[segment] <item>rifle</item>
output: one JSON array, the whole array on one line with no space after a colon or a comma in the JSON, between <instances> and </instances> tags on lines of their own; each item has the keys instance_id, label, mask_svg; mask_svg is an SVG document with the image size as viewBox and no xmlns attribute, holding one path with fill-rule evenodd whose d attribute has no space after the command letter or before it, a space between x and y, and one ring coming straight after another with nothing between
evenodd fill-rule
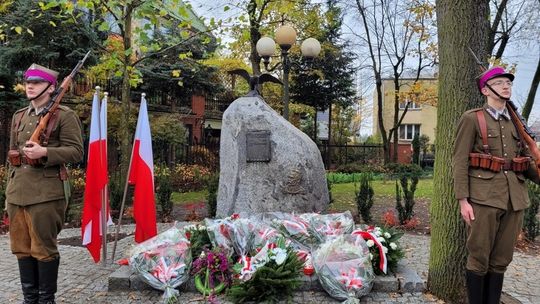
<instances>
[{"instance_id":1,"label":"rifle","mask_svg":"<svg viewBox=\"0 0 540 304\"><path fill-rule=\"evenodd\" d=\"M527 125L525 120L517 110L518 110L517 106L512 101L508 99L506 102L506 107L519 134L522 139L524 140L528 147L531 155L535 163L537 172L540 177L540 151L536 143L535 135L532 131ZM480 68L482 73L486 71L487 69L481 62L469 46L469 50L473 56Z\"/></svg>"},{"instance_id":2,"label":"rifle","mask_svg":"<svg viewBox=\"0 0 540 304\"><path fill-rule=\"evenodd\" d=\"M46 146L48 143L48 134L46 134L47 127L52 118L56 115L58 115L56 111L65 93L69 88L75 76L79 71L88 57L91 51L88 51L84 57L84 58L79 61L75 67L67 77L65 77L61 85L53 92L52 97L48 104L45 107L42 113L42 116L39 122L30 138L31 141L36 142L42 145ZM33 160L29 159L27 160L31 165L35 165L39 163L38 159Z\"/></svg>"}]
</instances>

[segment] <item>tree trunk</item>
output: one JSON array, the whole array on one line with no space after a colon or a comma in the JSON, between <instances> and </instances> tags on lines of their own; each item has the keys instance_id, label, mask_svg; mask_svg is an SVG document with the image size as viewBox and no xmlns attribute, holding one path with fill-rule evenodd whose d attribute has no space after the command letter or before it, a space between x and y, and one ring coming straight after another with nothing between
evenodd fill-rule
<instances>
[{"instance_id":1,"label":"tree trunk","mask_svg":"<svg viewBox=\"0 0 540 304\"><path fill-rule=\"evenodd\" d=\"M122 91L122 111L123 118L120 123L120 150L121 154L120 163L120 168L121 176L126 177L131 155L130 132L129 126L131 97L130 77L131 55L124 52L123 57L124 63L123 68ZM125 16L124 37L124 50L128 50L131 49L132 30L132 26L131 22L132 18L132 11L130 7L127 6Z\"/></svg>"},{"instance_id":2,"label":"tree trunk","mask_svg":"<svg viewBox=\"0 0 540 304\"><path fill-rule=\"evenodd\" d=\"M527 98L527 99L523 108L522 115L527 121L528 119L533 106L537 90L539 85L540 79L540 58L539 58L534 76L532 81L531 84Z\"/></svg>"},{"instance_id":3,"label":"tree trunk","mask_svg":"<svg viewBox=\"0 0 540 304\"><path fill-rule=\"evenodd\" d=\"M249 57L253 71L253 75L261 75L260 64L261 58L258 54L256 49L256 45L258 41L261 37L260 28L260 20L256 17L257 9L257 0L251 0L248 6L248 10L250 25L250 43L251 47L250 52L250 57Z\"/></svg>"},{"instance_id":4,"label":"tree trunk","mask_svg":"<svg viewBox=\"0 0 540 304\"><path fill-rule=\"evenodd\" d=\"M471 48L482 59L487 59L487 51L489 27L489 0L438 0L436 3L439 47L440 53L440 65L436 138L436 150L434 180L434 199L431 205L430 215L431 227L431 243L428 282L428 287L433 294L448 302L461 302L465 299L464 274L466 258L465 243L466 234L453 189L452 170L450 166L455 138L455 129L460 116L465 110L480 106L483 102L476 85L476 77L480 72L467 47Z\"/></svg>"}]
</instances>

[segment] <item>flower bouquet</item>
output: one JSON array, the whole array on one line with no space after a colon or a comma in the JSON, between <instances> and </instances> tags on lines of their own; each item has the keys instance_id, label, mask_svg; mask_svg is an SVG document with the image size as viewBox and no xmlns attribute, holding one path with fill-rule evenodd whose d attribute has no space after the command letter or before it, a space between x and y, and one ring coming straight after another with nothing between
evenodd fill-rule
<instances>
[{"instance_id":1,"label":"flower bouquet","mask_svg":"<svg viewBox=\"0 0 540 304\"><path fill-rule=\"evenodd\" d=\"M230 261L225 252L221 248L217 248L213 250L204 249L198 258L194 260L192 267L192 273L194 276L195 286L199 292L201 292L204 296L208 295L212 296L222 292L226 287L231 285L232 281L232 278L230 270Z\"/></svg>"},{"instance_id":2,"label":"flower bouquet","mask_svg":"<svg viewBox=\"0 0 540 304\"><path fill-rule=\"evenodd\" d=\"M239 218L232 222L230 233L230 238L232 242L232 245L235 251L238 256L244 256L248 254L252 249L253 245L254 233L255 228L253 223L249 219L245 218Z\"/></svg>"},{"instance_id":3,"label":"flower bouquet","mask_svg":"<svg viewBox=\"0 0 540 304\"><path fill-rule=\"evenodd\" d=\"M190 242L191 246L191 257L197 257L206 249L210 249L212 245L209 238L208 233L206 229L206 226L198 224L187 225L182 227L182 231L183 230L186 237Z\"/></svg>"},{"instance_id":4,"label":"flower bouquet","mask_svg":"<svg viewBox=\"0 0 540 304\"><path fill-rule=\"evenodd\" d=\"M403 235L404 233L392 228L368 226L364 225L359 229L353 231L353 235L361 236L365 240L370 252L370 257L374 270L377 275L388 274L387 269L388 269L395 273L399 261L404 257L404 253L398 241Z\"/></svg>"},{"instance_id":5,"label":"flower bouquet","mask_svg":"<svg viewBox=\"0 0 540 304\"><path fill-rule=\"evenodd\" d=\"M235 275L235 282L229 290L228 295L234 303L240 303L248 301L253 301L256 303L267 301L274 301L285 296L291 296L292 292L300 285L300 277L302 269L302 263L291 247L287 246L284 238L279 238L276 243L269 243L258 252L251 257L247 256L233 267Z\"/></svg>"},{"instance_id":6,"label":"flower bouquet","mask_svg":"<svg viewBox=\"0 0 540 304\"><path fill-rule=\"evenodd\" d=\"M317 239L319 243L323 243L330 237L334 237L340 235L346 234L350 234L354 229L354 221L351 213L348 211L343 213L324 214L326 215L317 214L311 217L310 225L314 235Z\"/></svg>"},{"instance_id":7,"label":"flower bouquet","mask_svg":"<svg viewBox=\"0 0 540 304\"><path fill-rule=\"evenodd\" d=\"M299 215L283 213L281 218L276 218L272 220L272 226L282 233L286 237L308 248L313 248L316 242L315 238L311 230L310 224L310 220L313 214L303 214Z\"/></svg>"},{"instance_id":8,"label":"flower bouquet","mask_svg":"<svg viewBox=\"0 0 540 304\"><path fill-rule=\"evenodd\" d=\"M345 301L344 303L358 303L358 299L370 292L375 277L369 256L369 250L362 238L350 235L342 235L331 239L322 244L313 254L313 264L321 285L329 295L337 299Z\"/></svg>"},{"instance_id":9,"label":"flower bouquet","mask_svg":"<svg viewBox=\"0 0 540 304\"><path fill-rule=\"evenodd\" d=\"M188 280L191 263L191 258L190 243L185 237L184 232L176 227L172 227L164 232L135 246L130 252L129 263L147 284L153 287L164 291L163 299L165 303L174 302L179 294L177 287Z\"/></svg>"},{"instance_id":10,"label":"flower bouquet","mask_svg":"<svg viewBox=\"0 0 540 304\"><path fill-rule=\"evenodd\" d=\"M253 246L256 248L261 248L267 245L267 243L275 243L278 239L283 237L281 233L277 230L263 222L253 222L254 226Z\"/></svg>"},{"instance_id":11,"label":"flower bouquet","mask_svg":"<svg viewBox=\"0 0 540 304\"><path fill-rule=\"evenodd\" d=\"M205 221L205 227L206 225L208 235L213 247L214 248L218 247L223 249L230 258L234 252L232 240L231 236L233 232L233 221L227 218L223 219L217 219L215 220L206 218Z\"/></svg>"}]
</instances>

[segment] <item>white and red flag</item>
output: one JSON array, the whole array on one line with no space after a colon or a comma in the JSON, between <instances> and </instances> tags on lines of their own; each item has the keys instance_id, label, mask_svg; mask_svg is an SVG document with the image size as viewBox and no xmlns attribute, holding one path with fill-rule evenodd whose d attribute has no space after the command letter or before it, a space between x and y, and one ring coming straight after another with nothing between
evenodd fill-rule
<instances>
[{"instance_id":1,"label":"white and red flag","mask_svg":"<svg viewBox=\"0 0 540 304\"><path fill-rule=\"evenodd\" d=\"M154 192L154 172L151 134L145 94L143 94L141 100L131 159L129 176L128 180L130 184L134 185L134 191L133 212L136 225L135 232L135 241L139 243L151 238L157 234L155 201Z\"/></svg>"},{"instance_id":2,"label":"white and red flag","mask_svg":"<svg viewBox=\"0 0 540 304\"><path fill-rule=\"evenodd\" d=\"M86 183L84 195L82 219L81 223L82 243L89 251L92 257L96 263L100 261L100 251L102 247L102 238L103 232L102 217L103 219L102 211L105 205L107 218L109 216L108 197L106 189L108 181L107 162L107 150L106 103L106 97L103 99L100 110L99 93L96 89L93 100L91 117L87 167L86 174Z\"/></svg>"}]
</instances>

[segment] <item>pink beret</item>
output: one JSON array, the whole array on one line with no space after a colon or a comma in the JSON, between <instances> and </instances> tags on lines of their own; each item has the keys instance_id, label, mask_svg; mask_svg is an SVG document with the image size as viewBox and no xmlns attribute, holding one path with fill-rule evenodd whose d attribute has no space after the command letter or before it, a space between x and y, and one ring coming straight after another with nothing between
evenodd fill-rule
<instances>
[{"instance_id":1,"label":"pink beret","mask_svg":"<svg viewBox=\"0 0 540 304\"><path fill-rule=\"evenodd\" d=\"M58 73L58 72L52 70L37 64L32 64L27 70L24 75L24 80L27 81L43 81L48 82L52 84L55 84L57 79Z\"/></svg>"},{"instance_id":2,"label":"pink beret","mask_svg":"<svg viewBox=\"0 0 540 304\"><path fill-rule=\"evenodd\" d=\"M514 79L514 75L506 72L504 68L496 66L489 69L483 73L478 77L478 87L480 91L486 84L486 82L492 79L499 77L505 77L511 80L512 82Z\"/></svg>"}]
</instances>

